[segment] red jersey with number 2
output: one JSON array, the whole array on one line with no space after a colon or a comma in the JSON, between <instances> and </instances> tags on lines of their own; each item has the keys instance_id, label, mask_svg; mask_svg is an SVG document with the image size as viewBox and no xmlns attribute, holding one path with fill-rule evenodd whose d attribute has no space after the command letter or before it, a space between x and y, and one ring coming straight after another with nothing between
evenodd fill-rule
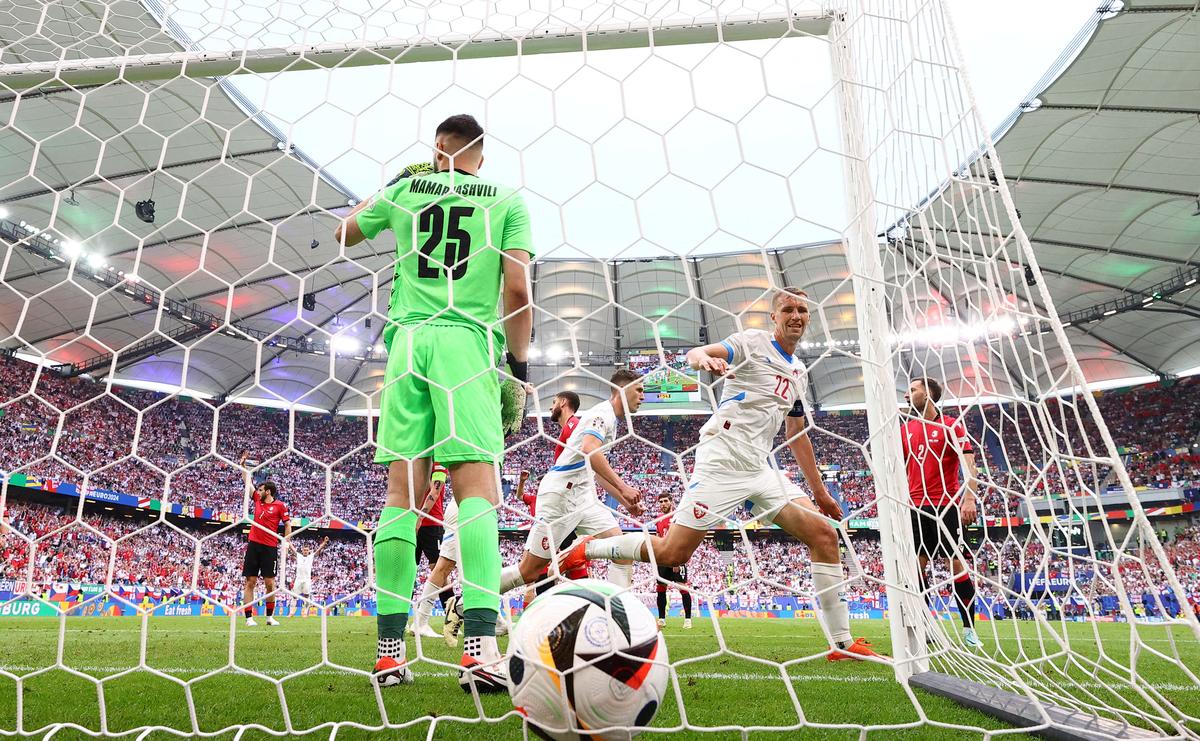
<instances>
[{"instance_id":1,"label":"red jersey with number 2","mask_svg":"<svg viewBox=\"0 0 1200 741\"><path fill-rule=\"evenodd\" d=\"M914 507L945 507L957 498L960 478L960 453L972 453L971 442L961 421L953 417L942 415L935 420L915 419L907 421L902 427L901 438L910 494Z\"/></svg>"},{"instance_id":2,"label":"red jersey with number 2","mask_svg":"<svg viewBox=\"0 0 1200 741\"><path fill-rule=\"evenodd\" d=\"M278 546L279 540L276 534L281 523L287 520L287 509L285 504L276 498L269 504L261 502L259 494L256 490L252 495L254 504L254 522L263 527L252 527L248 537L249 541L273 547Z\"/></svg>"}]
</instances>

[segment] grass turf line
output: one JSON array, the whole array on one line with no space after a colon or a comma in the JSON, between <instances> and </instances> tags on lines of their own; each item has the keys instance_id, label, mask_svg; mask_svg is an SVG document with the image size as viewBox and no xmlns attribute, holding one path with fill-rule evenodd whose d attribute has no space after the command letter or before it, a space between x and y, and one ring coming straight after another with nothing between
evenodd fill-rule
<instances>
[{"instance_id":1,"label":"grass turf line","mask_svg":"<svg viewBox=\"0 0 1200 741\"><path fill-rule=\"evenodd\" d=\"M227 670L192 684L200 731L216 732L235 724L254 724L285 731L285 706L297 731L341 720L374 727L382 722L375 694L364 677L321 664L321 620L284 618L282 627L246 629L239 620L231 654L236 665L263 678ZM741 656L780 662L817 654L825 645L814 620L721 619L720 627L728 652L722 652L712 621L698 618L694 630L682 631L682 620L671 619L665 631L671 660L705 657L678 667L679 687L672 686L653 726L666 729L680 723L677 689L692 726L791 726L800 720L779 669ZM830 664L820 658L788 667L789 682L809 723L891 727L919 721L918 712L886 666L846 662ZM453 717L477 717L473 702L459 690L452 668L461 654L432 639L422 642L424 655L445 665L418 661L416 685L387 689L381 694L390 723L401 723L426 716L437 719L433 738L458 739L521 738L521 723L514 717L494 724L466 723ZM187 681L227 665L231 655L229 618L170 617L148 620L146 665ZM157 724L191 732L185 689L172 680L141 671L102 682L109 733ZM62 657L66 665L95 678L111 677L137 664L143 622L136 618L68 618ZM23 692L25 733L64 721L100 731L100 702L96 682L60 669L26 679ZM0 647L0 669L22 677L55 663L60 622L53 618L12 618L0 624L7 639ZM369 671L374 660L374 622L364 619L329 619L326 644L329 662ZM1138 675L1186 714L1200 716L1200 690L1176 665L1141 653ZM1030 623L1000 622L980 625L990 652L1028 659L1054 646ZM1085 656L1098 656L1096 635L1116 666L1129 658L1128 625L1068 625L1071 649ZM1138 628L1148 645L1193 667L1200 666L1200 645L1184 631L1156 626ZM1005 728L997 721L944 699L917 693L926 716L937 722L983 729ZM879 729L868 738L978 739L982 733L926 725L911 730ZM752 732L751 738L858 739L858 729L805 728L803 732ZM430 721L427 717L408 728L380 733L342 727L337 738L427 738ZM16 731L16 682L0 675L0 732ZM1103 676L1088 677L1062 657L1046 662L1065 670L1107 702ZM884 621L857 621L854 630L888 651L888 626ZM512 709L507 696L482 698L486 717L499 720ZM741 738L740 732L683 731L671 737L709 740ZM86 735L64 728L54 738L82 738ZM250 731L241 738L269 738L269 734ZM416 654L415 641L409 638L409 658ZM329 728L307 737L329 737ZM288 676L310 667L318 668L298 676Z\"/></svg>"}]
</instances>

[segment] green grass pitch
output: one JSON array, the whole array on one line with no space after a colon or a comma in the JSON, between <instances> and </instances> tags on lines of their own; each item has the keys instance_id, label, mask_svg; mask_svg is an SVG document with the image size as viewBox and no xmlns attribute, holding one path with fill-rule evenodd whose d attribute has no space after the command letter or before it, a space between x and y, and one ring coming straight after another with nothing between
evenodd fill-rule
<instances>
[{"instance_id":1,"label":"green grass pitch","mask_svg":"<svg viewBox=\"0 0 1200 741\"><path fill-rule=\"evenodd\" d=\"M704 657L678 666L679 690L691 725L728 729L715 732L684 731L669 737L729 741L743 737L734 726L762 727L747 734L751 739L862 739L857 728L809 727L799 731L769 731L800 722L788 689L799 699L807 724L893 726L872 731L865 738L954 739L982 738L986 729L1004 729L1000 722L937 697L915 692L922 710L935 724L919 725L918 710L884 665L817 660L789 665L787 684L778 668L761 661L782 662L817 653L823 644L815 620L722 619L719 627L728 651L723 653L711 620L697 619L695 628L684 632L681 619L672 618L665 629L671 661ZM301 730L340 720L378 727L382 718L376 694L367 679L322 664L323 648L329 663L369 669L374 657L374 621L360 618L330 618L324 636L319 618L282 618L282 627L246 629L238 620L236 641L231 642L228 618L151 618L145 636L147 665L186 681L233 662L258 676L227 671L194 683L192 695L201 732L210 733L235 724L256 724L276 731ZM41 737L50 723L69 722L100 731L101 706L95 682L58 669L30 677L31 673L55 663L61 622L53 618L13 618L0 623L0 670L23 677L23 732ZM483 697L482 711L496 723L467 723L453 719L479 716L473 701L459 689L450 669L422 662L415 685L383 689L379 695L390 722L401 723L425 716L436 718L432 733L428 717L406 728L378 732L342 726L336 738L441 739L521 739L523 731L506 695ZM148 725L164 725L191 736L187 695L181 685L141 670L102 683L107 730L114 734ZM91 677L109 677L138 663L143 621L136 618L71 618L64 623L63 663ZM1200 667L1200 645L1184 630L1153 626L1138 629L1148 648L1139 658L1140 679L1191 717L1200 716L1200 690L1179 667L1151 653L1178 654L1185 666ZM1071 625L1067 628L1072 647L1082 655L1097 656L1095 630L1113 661L1128 665L1129 627L1121 624ZM1032 623L981 623L991 654L999 648L1011 657L1043 655L1047 648ZM0 673L0 734L16 731L17 682ZM856 621L854 631L888 650L887 624L882 621ZM665 729L680 723L680 709L673 686L653 725ZM424 639L425 655L443 662L456 662L460 654L438 640ZM1088 677L1084 685L1103 699L1103 681ZM69 727L54 735L58 740L85 736ZM1064 655L1052 662L1083 678ZM309 733L306 738L329 738L330 726ZM971 726L973 731L937 727L936 722ZM276 684L271 682L312 666L316 669ZM268 738L267 732L251 730L241 738ZM293 725L285 725L284 702Z\"/></svg>"}]
</instances>

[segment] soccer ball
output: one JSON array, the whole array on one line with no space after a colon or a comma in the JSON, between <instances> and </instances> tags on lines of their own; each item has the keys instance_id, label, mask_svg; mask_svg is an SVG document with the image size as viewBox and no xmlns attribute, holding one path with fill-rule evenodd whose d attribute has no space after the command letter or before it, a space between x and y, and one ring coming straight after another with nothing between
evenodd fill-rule
<instances>
[{"instance_id":1,"label":"soccer ball","mask_svg":"<svg viewBox=\"0 0 1200 741\"><path fill-rule=\"evenodd\" d=\"M538 597L520 618L510 636L509 651L510 692L515 708L522 713L540 736L556 740L579 739L581 733L592 739L627 739L638 733L624 728L649 726L661 704L668 684L667 646L649 609L634 596L605 581L590 579L563 583Z\"/></svg>"}]
</instances>

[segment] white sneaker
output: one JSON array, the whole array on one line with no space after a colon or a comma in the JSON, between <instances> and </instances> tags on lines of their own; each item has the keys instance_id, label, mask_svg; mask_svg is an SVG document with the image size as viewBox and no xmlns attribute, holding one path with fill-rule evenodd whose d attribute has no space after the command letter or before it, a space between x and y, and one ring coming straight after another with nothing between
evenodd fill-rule
<instances>
[{"instance_id":1,"label":"white sneaker","mask_svg":"<svg viewBox=\"0 0 1200 741\"><path fill-rule=\"evenodd\" d=\"M692 629L693 625L692 624L692 618L685 618L683 626L684 629Z\"/></svg>"},{"instance_id":2,"label":"white sneaker","mask_svg":"<svg viewBox=\"0 0 1200 741\"><path fill-rule=\"evenodd\" d=\"M666 626L666 620L663 618L658 618L656 622L657 622L657 625L660 629Z\"/></svg>"},{"instance_id":3,"label":"white sneaker","mask_svg":"<svg viewBox=\"0 0 1200 741\"><path fill-rule=\"evenodd\" d=\"M273 616L269 616L266 621L266 625L271 626L279 626L280 624Z\"/></svg>"},{"instance_id":4,"label":"white sneaker","mask_svg":"<svg viewBox=\"0 0 1200 741\"><path fill-rule=\"evenodd\" d=\"M506 661L499 651L496 639L492 637L483 639L485 647L483 654L477 658L464 653L460 664L459 683L465 693L505 693L509 691L509 680Z\"/></svg>"},{"instance_id":5,"label":"white sneaker","mask_svg":"<svg viewBox=\"0 0 1200 741\"><path fill-rule=\"evenodd\" d=\"M974 628L964 628L963 633L963 642L969 649L978 650L983 648L982 642Z\"/></svg>"},{"instance_id":6,"label":"white sneaker","mask_svg":"<svg viewBox=\"0 0 1200 741\"><path fill-rule=\"evenodd\" d=\"M245 623L247 627L257 627L257 622L251 617L246 619L246 623Z\"/></svg>"},{"instance_id":7,"label":"white sneaker","mask_svg":"<svg viewBox=\"0 0 1200 741\"><path fill-rule=\"evenodd\" d=\"M418 634L423 637L436 638L443 638L442 634L435 630L427 624L423 624L420 628Z\"/></svg>"}]
</instances>

